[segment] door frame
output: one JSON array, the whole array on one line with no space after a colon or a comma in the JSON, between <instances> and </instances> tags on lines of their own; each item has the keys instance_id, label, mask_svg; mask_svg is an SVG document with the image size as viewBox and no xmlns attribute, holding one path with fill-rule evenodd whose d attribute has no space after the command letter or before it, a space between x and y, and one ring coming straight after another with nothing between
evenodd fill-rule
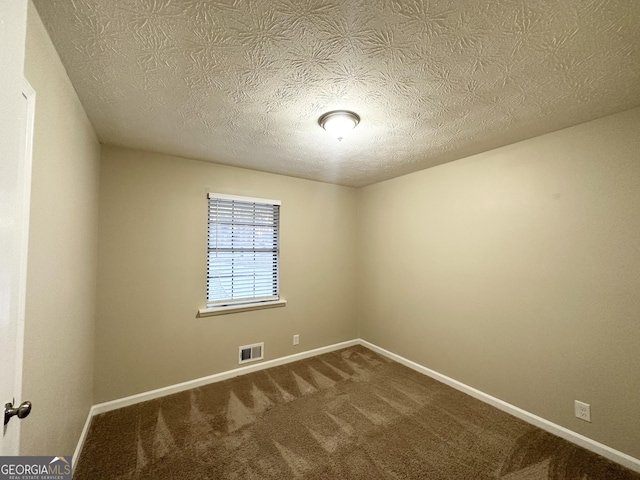
<instances>
[{"instance_id":1,"label":"door frame","mask_svg":"<svg viewBox=\"0 0 640 480\"><path fill-rule=\"evenodd\" d=\"M20 143L18 171L18 190L16 197L15 222L19 226L16 231L19 237L16 243L18 259L17 277L16 314L14 318L10 316L9 321L15 321L15 346L13 362L14 372L13 386L14 406L19 405L22 401L22 390L26 309L28 257L32 170L32 159L35 117L35 103L36 93L27 80L23 79L21 91L22 101L26 102L22 107L20 118L23 122L20 126ZM3 436L9 434L10 441L8 451L3 451L4 454L20 455L21 423L16 417L11 423L4 427Z\"/></svg>"},{"instance_id":2,"label":"door frame","mask_svg":"<svg viewBox=\"0 0 640 480\"><path fill-rule=\"evenodd\" d=\"M21 231L20 236L20 247L19 251L20 257L17 313L15 367L15 378L14 389L16 396L16 404L23 402L22 395L24 348L24 338L26 315L27 276L28 266L28 256L32 175L32 160L35 119L35 110L36 92L24 77L21 94L26 102L25 122L23 133L23 140L20 153L22 162L20 181L21 185L20 214ZM20 441L20 429L18 425L17 438Z\"/></svg>"}]
</instances>

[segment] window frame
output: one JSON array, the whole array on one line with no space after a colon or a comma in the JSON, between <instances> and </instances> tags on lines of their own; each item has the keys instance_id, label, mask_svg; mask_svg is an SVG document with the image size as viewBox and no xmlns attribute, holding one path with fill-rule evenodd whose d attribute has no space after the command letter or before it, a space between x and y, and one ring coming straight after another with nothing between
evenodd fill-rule
<instances>
[{"instance_id":1,"label":"window frame","mask_svg":"<svg viewBox=\"0 0 640 480\"><path fill-rule=\"evenodd\" d=\"M280 297L280 213L281 201L271 199L224 194L210 191L207 195L207 262L207 281L206 308L199 310L199 316L216 315L267 308L281 307L286 305L286 301ZM275 272L274 276L276 295L253 297L245 297L241 299L230 299L210 300L209 284L210 278L209 274L211 249L209 244L210 240L211 212L211 199L218 199L223 201L243 203L245 207L251 204L276 207L275 218L275 236L276 240L275 251Z\"/></svg>"}]
</instances>

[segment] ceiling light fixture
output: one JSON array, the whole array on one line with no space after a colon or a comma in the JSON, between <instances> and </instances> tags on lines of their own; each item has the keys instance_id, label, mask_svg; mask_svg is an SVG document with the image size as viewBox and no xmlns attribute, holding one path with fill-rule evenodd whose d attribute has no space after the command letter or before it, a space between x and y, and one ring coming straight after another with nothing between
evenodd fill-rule
<instances>
[{"instance_id":1,"label":"ceiling light fixture","mask_svg":"<svg viewBox=\"0 0 640 480\"><path fill-rule=\"evenodd\" d=\"M360 117L356 113L345 110L334 110L326 113L320 116L318 120L319 125L329 133L340 141L344 138L344 136L356 127L360 121Z\"/></svg>"}]
</instances>

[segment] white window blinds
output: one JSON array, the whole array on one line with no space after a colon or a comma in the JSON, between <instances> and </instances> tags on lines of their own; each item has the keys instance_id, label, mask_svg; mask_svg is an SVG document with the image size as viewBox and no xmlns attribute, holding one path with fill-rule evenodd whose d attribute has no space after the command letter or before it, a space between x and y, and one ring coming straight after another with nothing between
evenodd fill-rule
<instances>
[{"instance_id":1,"label":"white window blinds","mask_svg":"<svg viewBox=\"0 0 640 480\"><path fill-rule=\"evenodd\" d=\"M207 276L207 306L216 306L279 300L279 201L241 197L210 193L208 197L208 253Z\"/></svg>"}]
</instances>

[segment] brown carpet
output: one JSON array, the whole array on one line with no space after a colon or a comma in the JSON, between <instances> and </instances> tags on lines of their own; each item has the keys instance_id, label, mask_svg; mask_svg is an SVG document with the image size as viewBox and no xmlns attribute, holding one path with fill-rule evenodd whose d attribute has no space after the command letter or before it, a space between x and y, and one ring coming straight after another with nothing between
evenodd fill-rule
<instances>
[{"instance_id":1,"label":"brown carpet","mask_svg":"<svg viewBox=\"0 0 640 480\"><path fill-rule=\"evenodd\" d=\"M513 479L640 480L640 475L552 435L360 346L356 346L283 366L277 367L99 415L94 418L74 478L80 480L141 479L330 479Z\"/></svg>"}]
</instances>

